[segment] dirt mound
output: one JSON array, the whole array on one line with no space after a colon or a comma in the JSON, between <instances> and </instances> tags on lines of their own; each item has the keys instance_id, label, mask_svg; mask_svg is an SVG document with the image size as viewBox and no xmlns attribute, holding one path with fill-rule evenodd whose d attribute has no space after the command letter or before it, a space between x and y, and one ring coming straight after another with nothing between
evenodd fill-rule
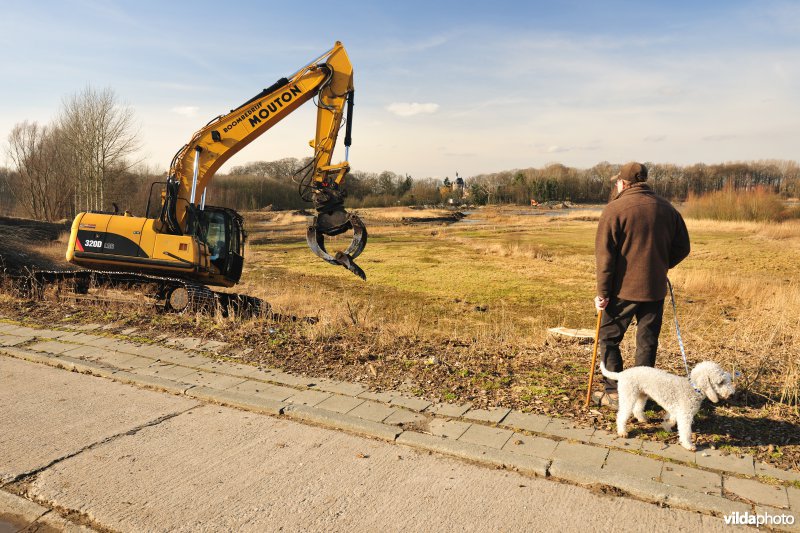
<instances>
[{"instance_id":1,"label":"dirt mound","mask_svg":"<svg viewBox=\"0 0 800 533\"><path fill-rule=\"evenodd\" d=\"M25 219L0 216L0 272L12 275L18 275L30 269L41 269L45 270L66 268L70 266L63 260L63 249L60 258L49 250L69 228L69 222L47 222Z\"/></svg>"}]
</instances>

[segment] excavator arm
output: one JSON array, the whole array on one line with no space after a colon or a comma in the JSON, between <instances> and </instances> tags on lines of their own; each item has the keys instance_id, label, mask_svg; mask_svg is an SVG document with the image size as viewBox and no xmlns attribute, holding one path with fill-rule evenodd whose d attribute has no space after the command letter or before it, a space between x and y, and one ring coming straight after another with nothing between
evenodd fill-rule
<instances>
[{"instance_id":1,"label":"excavator arm","mask_svg":"<svg viewBox=\"0 0 800 533\"><path fill-rule=\"evenodd\" d=\"M336 41L334 47L290 76L281 79L229 113L215 118L193 136L190 142L179 150L172 162L160 220L170 234L185 234L194 210L203 208L206 190L216 171L231 157L284 118L310 100L316 98L317 113L315 138L310 143L314 153L307 176L301 181L301 196L314 203L317 213L307 230L307 242L315 254L329 263L343 266L365 280L365 274L353 261L363 250L367 242L367 231L359 217L345 211L343 185L349 166L347 159L351 138L352 111L354 90L352 65L342 44ZM353 229L353 239L347 248L332 255L325 249L324 239ZM345 115L345 106L347 110L344 163L331 164L337 137Z\"/></svg>"}]
</instances>

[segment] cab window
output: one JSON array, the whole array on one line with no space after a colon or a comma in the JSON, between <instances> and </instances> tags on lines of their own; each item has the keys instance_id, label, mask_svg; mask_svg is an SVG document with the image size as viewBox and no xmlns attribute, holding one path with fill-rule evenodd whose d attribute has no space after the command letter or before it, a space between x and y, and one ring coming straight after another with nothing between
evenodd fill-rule
<instances>
[{"instance_id":1,"label":"cab window","mask_svg":"<svg viewBox=\"0 0 800 533\"><path fill-rule=\"evenodd\" d=\"M223 213L219 213L209 212L207 220L208 222L206 234L206 242L209 247L211 253L210 257L211 261L223 260L227 256L226 235L226 221Z\"/></svg>"}]
</instances>

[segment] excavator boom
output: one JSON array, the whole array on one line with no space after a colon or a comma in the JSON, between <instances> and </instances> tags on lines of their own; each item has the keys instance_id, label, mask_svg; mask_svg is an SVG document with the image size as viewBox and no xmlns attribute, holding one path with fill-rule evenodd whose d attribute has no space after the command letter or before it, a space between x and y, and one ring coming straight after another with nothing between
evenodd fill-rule
<instances>
[{"instance_id":1,"label":"excavator boom","mask_svg":"<svg viewBox=\"0 0 800 533\"><path fill-rule=\"evenodd\" d=\"M344 179L350 167L348 161L332 164L333 151L347 110L345 145L350 147L354 90L352 65L342 44L338 41L332 48L290 76L279 80L227 114L218 116L194 134L190 142L180 149L172 161L161 220L169 234L186 234L194 212L203 208L205 193L216 171L231 157L284 118L310 100L316 98L317 112L315 138L309 142L314 152L308 179L302 184L305 199L313 202L317 213L307 230L307 241L312 251L327 262L343 266L365 280L364 272L352 261L363 251L367 241L367 232L362 220L344 209ZM324 237L337 235L353 229L353 239L346 250L332 255L325 250Z\"/></svg>"}]
</instances>

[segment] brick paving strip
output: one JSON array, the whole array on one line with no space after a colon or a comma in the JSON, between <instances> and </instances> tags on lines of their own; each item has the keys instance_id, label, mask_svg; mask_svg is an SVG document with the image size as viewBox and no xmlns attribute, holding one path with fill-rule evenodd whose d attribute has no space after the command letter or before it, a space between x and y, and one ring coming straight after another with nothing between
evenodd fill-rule
<instances>
[{"instance_id":1,"label":"brick paving strip","mask_svg":"<svg viewBox=\"0 0 800 533\"><path fill-rule=\"evenodd\" d=\"M209 359L203 352L215 353L225 344L192 338L170 339L170 347L130 342L119 336L100 335L101 325L82 325L73 331L32 328L9 322L0 322L0 354L185 396L199 400L333 428L467 460L585 486L598 485L614 487L642 500L717 516L747 513L792 514L796 522L786 530L800 532L800 474L755 462L750 455L726 455L711 449L690 452L677 445L621 438L602 430L575 426L569 421L502 408L472 409L471 405L436 404L396 392L370 392L361 384L293 375L280 371ZM46 516L47 509L32 509L31 513Z\"/></svg>"}]
</instances>

